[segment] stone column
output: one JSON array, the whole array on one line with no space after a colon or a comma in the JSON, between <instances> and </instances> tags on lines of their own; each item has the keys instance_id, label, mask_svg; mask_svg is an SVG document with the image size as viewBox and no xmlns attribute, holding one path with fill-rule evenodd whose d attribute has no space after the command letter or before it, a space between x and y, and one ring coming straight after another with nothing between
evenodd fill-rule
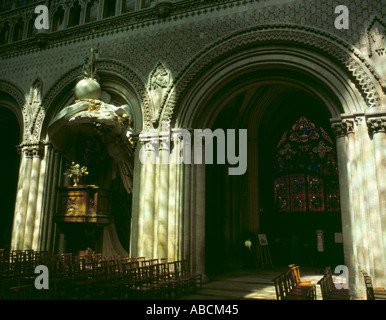
<instances>
[{"instance_id":1,"label":"stone column","mask_svg":"<svg viewBox=\"0 0 386 320\"><path fill-rule=\"evenodd\" d=\"M170 135L169 131L165 131L163 136L161 138L159 146L159 163L156 168L157 176L156 180L157 184L155 199L156 203L156 217L155 226L156 252L155 256L159 258L168 257L168 243L170 240L173 244L172 234L168 233L169 214L171 214L169 211L169 184L170 140Z\"/></svg>"},{"instance_id":2,"label":"stone column","mask_svg":"<svg viewBox=\"0 0 386 320\"><path fill-rule=\"evenodd\" d=\"M56 188L59 183L59 179L61 174L60 162L60 158L58 152L50 145L46 145L45 149L45 156L46 178L44 184L44 200L41 211L46 213L40 217L39 227L36 227L41 229L41 233L38 240L38 247L42 250L51 251L53 247L52 236L53 232L53 217L55 213L56 193ZM36 224L38 226L38 217L37 215Z\"/></svg>"},{"instance_id":3,"label":"stone column","mask_svg":"<svg viewBox=\"0 0 386 320\"><path fill-rule=\"evenodd\" d=\"M374 277L373 282L374 286L386 287L386 274L385 270L386 266L386 189L386 110L385 112L372 114L368 113L366 116L369 133L373 140L374 152L374 158L376 169L376 178L377 186L373 188L373 192L377 192L379 201L379 212L371 217L370 221L372 228L374 251L374 270L370 274Z\"/></svg>"},{"instance_id":4,"label":"stone column","mask_svg":"<svg viewBox=\"0 0 386 320\"><path fill-rule=\"evenodd\" d=\"M193 169L194 169L193 182L194 186L193 193L194 198L193 202L194 204L193 219L193 223L195 226L195 231L192 240L194 244L195 248L195 264L192 265L192 271L198 273L205 274L205 208L205 196L206 198L205 187L206 184L205 179L206 170L204 158L205 160L205 144L203 144L203 160L201 164L194 164Z\"/></svg>"},{"instance_id":5,"label":"stone column","mask_svg":"<svg viewBox=\"0 0 386 320\"><path fill-rule=\"evenodd\" d=\"M43 152L42 143L30 143L19 146L22 152L22 156L19 176L19 180L15 210L11 249L14 250L23 250L32 249L37 250L37 242L33 243L35 224L35 218L38 205L38 201L41 201L41 197L39 197L39 180L41 177L41 170L40 165Z\"/></svg>"},{"instance_id":6,"label":"stone column","mask_svg":"<svg viewBox=\"0 0 386 320\"><path fill-rule=\"evenodd\" d=\"M81 9L80 14L79 25L83 25L85 23L86 17L87 7L87 3L80 3Z\"/></svg>"},{"instance_id":7,"label":"stone column","mask_svg":"<svg viewBox=\"0 0 386 320\"><path fill-rule=\"evenodd\" d=\"M122 11L122 0L117 0L116 3L115 16L117 16L121 15Z\"/></svg>"},{"instance_id":8,"label":"stone column","mask_svg":"<svg viewBox=\"0 0 386 320\"><path fill-rule=\"evenodd\" d=\"M341 211L342 223L343 243L345 264L349 270L349 291L351 296L355 295L356 284L357 280L356 273L356 253L354 236L353 231L354 225L354 218L352 205L351 180L351 176L349 160L348 138L347 135L351 126L351 122L343 121L340 119L332 119L332 128L336 138L337 155L338 161L339 177L340 193Z\"/></svg>"},{"instance_id":9,"label":"stone column","mask_svg":"<svg viewBox=\"0 0 386 320\"><path fill-rule=\"evenodd\" d=\"M138 256L144 256L148 259L154 257L154 246L155 236L154 232L155 216L155 196L154 198L156 187L155 182L156 166L155 162L150 159L155 159L156 151L151 141L147 141L143 146L145 149L144 153L147 163L142 162L141 171L140 201L139 205L138 228Z\"/></svg>"}]
</instances>

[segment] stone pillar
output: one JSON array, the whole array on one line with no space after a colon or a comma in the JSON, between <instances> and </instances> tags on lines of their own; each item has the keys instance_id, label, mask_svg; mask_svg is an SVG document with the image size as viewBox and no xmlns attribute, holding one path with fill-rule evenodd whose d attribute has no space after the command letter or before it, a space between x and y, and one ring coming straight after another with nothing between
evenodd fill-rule
<instances>
[{"instance_id":1,"label":"stone pillar","mask_svg":"<svg viewBox=\"0 0 386 320\"><path fill-rule=\"evenodd\" d=\"M118 0L116 1L115 16L117 16L121 15L122 11L122 0Z\"/></svg>"},{"instance_id":2,"label":"stone pillar","mask_svg":"<svg viewBox=\"0 0 386 320\"><path fill-rule=\"evenodd\" d=\"M81 9L80 16L79 25L83 25L85 23L86 17L87 7L87 3L80 3Z\"/></svg>"},{"instance_id":3,"label":"stone pillar","mask_svg":"<svg viewBox=\"0 0 386 320\"><path fill-rule=\"evenodd\" d=\"M157 187L155 196L156 212L155 228L156 244L156 252L155 256L159 258L168 257L168 246L169 238L174 241L172 234L168 233L169 214L172 215L169 211L169 188L170 146L170 135L168 131L164 131L165 136L161 137L159 148L159 163L156 169L157 174L156 183Z\"/></svg>"},{"instance_id":4,"label":"stone pillar","mask_svg":"<svg viewBox=\"0 0 386 320\"><path fill-rule=\"evenodd\" d=\"M376 180L377 184L373 188L373 192L378 194L379 208L379 212L370 217L370 221L372 228L371 232L373 236L374 252L373 250L374 260L374 266L373 270L369 271L373 278L373 286L386 287L386 274L385 270L386 266L386 111L385 111L378 113L368 113L366 116L369 133L373 141L374 153L374 158L376 169Z\"/></svg>"},{"instance_id":5,"label":"stone pillar","mask_svg":"<svg viewBox=\"0 0 386 320\"><path fill-rule=\"evenodd\" d=\"M54 231L54 226L53 217L55 213L56 195L57 190L56 189L60 182L61 172L59 153L48 143L45 147L45 156L42 162L41 169L42 167L41 174L45 173L45 178L42 177L39 181L39 198L42 198L37 202L42 204L41 206L37 211L35 219L35 223L34 242L40 250L51 251L53 250L53 243L52 238ZM38 234L37 230L41 232Z\"/></svg>"},{"instance_id":6,"label":"stone pillar","mask_svg":"<svg viewBox=\"0 0 386 320\"><path fill-rule=\"evenodd\" d=\"M40 203L42 199L39 195L39 184L40 186L40 190L43 185L38 183L41 178L41 160L43 152L42 143L28 143L20 146L22 156L19 175L19 179L15 209L11 248L13 250L23 250L32 249L37 250L37 241L33 242L35 229L35 221L37 208L40 208ZM36 230L38 235L40 230Z\"/></svg>"},{"instance_id":7,"label":"stone pillar","mask_svg":"<svg viewBox=\"0 0 386 320\"><path fill-rule=\"evenodd\" d=\"M192 199L191 204L192 214L191 212L192 234L191 240L193 248L191 259L191 268L193 272L205 274L205 196L205 184L206 186L205 177L206 172L205 161L205 139L200 136L194 136L194 141L193 156L194 162L191 168L192 170L191 180L192 185L191 194ZM201 143L197 146L202 148L201 150L197 149L196 140L198 139L203 139ZM201 153L201 160L199 157Z\"/></svg>"},{"instance_id":8,"label":"stone pillar","mask_svg":"<svg viewBox=\"0 0 386 320\"><path fill-rule=\"evenodd\" d=\"M155 197L154 197L156 188L155 183L156 164L150 159L155 159L155 148L150 140L143 145L144 151L144 155L148 163L142 163L141 170L140 198L138 220L138 245L137 255L146 257L148 259L154 257L154 242L155 236L154 232L155 204Z\"/></svg>"},{"instance_id":9,"label":"stone pillar","mask_svg":"<svg viewBox=\"0 0 386 320\"><path fill-rule=\"evenodd\" d=\"M352 204L351 181L351 175L349 161L348 139L347 135L351 126L351 122L333 119L332 122L332 128L336 138L336 142L338 163L339 175L340 195L342 226L343 240L344 256L345 264L349 270L349 291L351 296L355 295L355 290L357 281L356 272L356 249L353 229L354 227L354 220Z\"/></svg>"},{"instance_id":10,"label":"stone pillar","mask_svg":"<svg viewBox=\"0 0 386 320\"><path fill-rule=\"evenodd\" d=\"M332 120L332 126L337 138L337 145L341 203L342 223L344 242L345 265L349 268L349 285L350 295L355 299L366 299L365 284L360 270L365 269L373 278L376 286L385 286L385 229L385 199L386 189L385 185L386 139L382 118L379 117L379 113L373 113L350 115L342 115L340 119Z\"/></svg>"},{"instance_id":11,"label":"stone pillar","mask_svg":"<svg viewBox=\"0 0 386 320\"><path fill-rule=\"evenodd\" d=\"M144 256L148 258L157 258L166 257L170 260L188 259L192 271L204 274L205 268L205 164L194 164L191 157L192 149L190 131L183 129L173 129L172 136L169 129L160 135L155 131L144 139L145 135L141 138L142 142L140 153L140 181L138 205L138 213L133 213L132 236L137 238L132 241L131 254L138 256Z\"/></svg>"}]
</instances>

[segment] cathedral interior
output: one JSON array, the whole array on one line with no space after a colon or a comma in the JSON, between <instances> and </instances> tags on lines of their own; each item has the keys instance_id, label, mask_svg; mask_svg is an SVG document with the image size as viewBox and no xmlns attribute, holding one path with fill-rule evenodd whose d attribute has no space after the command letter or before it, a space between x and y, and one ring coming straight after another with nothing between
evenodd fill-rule
<instances>
[{"instance_id":1,"label":"cathedral interior","mask_svg":"<svg viewBox=\"0 0 386 320\"><path fill-rule=\"evenodd\" d=\"M94 290L104 298L173 299L224 274L244 270L264 270L267 250L272 268L287 268L292 265L314 269L320 274L320 288L331 267L345 266L349 272L347 294L350 299L369 299L369 277L375 288L386 288L386 36L385 6L381 0L360 1L263 0L65 0L0 0L0 138L2 149L0 164L2 170L0 224L1 299L25 298L33 295L33 267L46 264L53 276L57 274L59 297L83 299ZM230 169L243 164L246 170L240 174L232 174ZM196 131L211 132L196 144ZM314 288L307 291L301 299L315 299ZM53 298L41 293L33 298ZM216 161L206 161L208 154Z\"/></svg>"}]
</instances>

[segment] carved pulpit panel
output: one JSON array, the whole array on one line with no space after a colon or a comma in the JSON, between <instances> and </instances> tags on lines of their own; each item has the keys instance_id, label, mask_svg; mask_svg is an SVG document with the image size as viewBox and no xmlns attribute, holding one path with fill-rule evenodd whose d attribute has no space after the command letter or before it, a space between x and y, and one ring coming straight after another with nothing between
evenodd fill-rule
<instances>
[{"instance_id":1,"label":"carved pulpit panel","mask_svg":"<svg viewBox=\"0 0 386 320\"><path fill-rule=\"evenodd\" d=\"M72 186L70 187L62 187L58 189L58 209L55 218L57 222L70 222L93 223L104 225L111 223L113 219L111 215L111 201L110 192L103 190L96 186Z\"/></svg>"}]
</instances>

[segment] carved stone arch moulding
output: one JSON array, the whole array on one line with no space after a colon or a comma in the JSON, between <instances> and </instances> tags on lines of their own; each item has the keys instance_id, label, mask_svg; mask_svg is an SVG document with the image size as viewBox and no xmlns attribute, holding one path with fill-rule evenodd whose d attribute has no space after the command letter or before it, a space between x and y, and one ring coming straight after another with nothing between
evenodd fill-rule
<instances>
[{"instance_id":1,"label":"carved stone arch moulding","mask_svg":"<svg viewBox=\"0 0 386 320\"><path fill-rule=\"evenodd\" d=\"M136 95L141 103L143 104L146 99L149 99L145 89L145 84L135 71L134 71L125 64L119 61L103 59L97 61L98 68L98 72L102 73L105 72L112 73L126 80L129 85L134 89ZM55 105L55 102L63 91L64 90L72 90L72 89L66 88L69 84L74 83L82 78L82 64L69 71L58 80L49 90L43 99L43 107L47 114L46 125L48 124L49 119L56 110L62 106Z\"/></svg>"},{"instance_id":2,"label":"carved stone arch moulding","mask_svg":"<svg viewBox=\"0 0 386 320\"><path fill-rule=\"evenodd\" d=\"M26 98L22 90L12 83L6 80L1 80L0 78L0 91L5 92L12 96L16 101L20 108L22 108L26 102Z\"/></svg>"},{"instance_id":3,"label":"carved stone arch moulding","mask_svg":"<svg viewBox=\"0 0 386 320\"><path fill-rule=\"evenodd\" d=\"M14 98L14 99L17 104L14 111L18 119L20 127L23 128L24 124L24 121L22 112L23 108L26 103L26 97L22 90L12 83L8 81L0 79L0 92L4 92L10 95L10 96Z\"/></svg>"},{"instance_id":4,"label":"carved stone arch moulding","mask_svg":"<svg viewBox=\"0 0 386 320\"><path fill-rule=\"evenodd\" d=\"M181 96L190 86L198 75L204 72L215 62L228 57L230 53L240 49L247 48L255 45L260 47L265 44L274 44L291 46L295 45L305 50L320 53L327 58L340 69L348 74L366 103L368 108L380 107L382 102L379 93L386 90L384 85L380 76L356 48L324 31L292 25L271 25L267 26L259 26L239 31L216 41L212 44L204 49L187 63L185 68L175 77L173 85L169 89L168 95L169 99L163 110L162 121L171 121L174 114L175 107L179 105Z\"/></svg>"}]
</instances>

